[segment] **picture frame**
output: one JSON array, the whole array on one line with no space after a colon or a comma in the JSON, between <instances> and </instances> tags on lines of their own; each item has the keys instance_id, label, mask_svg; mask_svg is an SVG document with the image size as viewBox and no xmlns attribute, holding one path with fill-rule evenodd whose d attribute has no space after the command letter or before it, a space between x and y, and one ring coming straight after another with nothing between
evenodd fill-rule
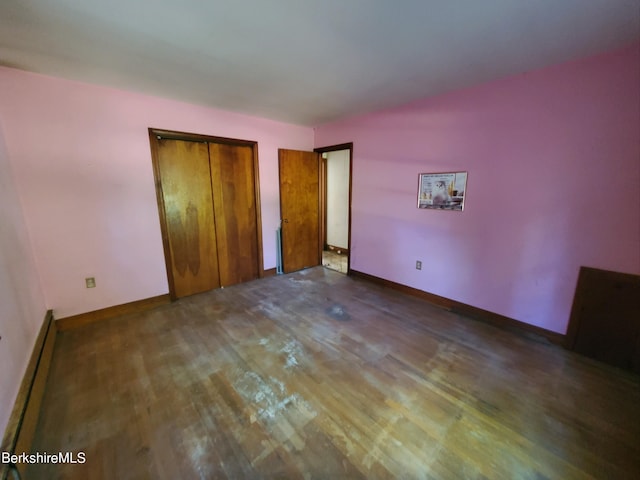
<instances>
[{"instance_id":1,"label":"picture frame","mask_svg":"<svg viewBox=\"0 0 640 480\"><path fill-rule=\"evenodd\" d=\"M467 179L467 171L460 171L458 172L428 173L423 173L419 174L418 194L418 200L417 207L420 209L429 209L459 211L463 211L466 197Z\"/></svg>"}]
</instances>

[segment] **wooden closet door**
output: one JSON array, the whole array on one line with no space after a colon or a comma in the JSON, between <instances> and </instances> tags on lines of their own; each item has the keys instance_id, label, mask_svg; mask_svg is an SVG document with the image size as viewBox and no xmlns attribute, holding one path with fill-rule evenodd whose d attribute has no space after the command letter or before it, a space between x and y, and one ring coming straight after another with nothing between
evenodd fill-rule
<instances>
[{"instance_id":1,"label":"wooden closet door","mask_svg":"<svg viewBox=\"0 0 640 480\"><path fill-rule=\"evenodd\" d=\"M209 153L207 143L167 139L158 139L157 144L158 166L166 226L165 241L169 246L170 266L168 270L169 280L173 287L173 296L177 298L214 289L220 286L210 174Z\"/></svg>"},{"instance_id":2,"label":"wooden closet door","mask_svg":"<svg viewBox=\"0 0 640 480\"><path fill-rule=\"evenodd\" d=\"M259 278L258 232L253 149L249 146L209 143L209 155L216 226L220 279L221 286L227 286Z\"/></svg>"}]
</instances>

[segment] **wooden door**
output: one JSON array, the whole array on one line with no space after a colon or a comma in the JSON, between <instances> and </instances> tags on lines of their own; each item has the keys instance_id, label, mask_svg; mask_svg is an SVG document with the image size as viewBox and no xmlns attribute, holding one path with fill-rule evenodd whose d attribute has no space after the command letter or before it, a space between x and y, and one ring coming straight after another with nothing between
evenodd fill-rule
<instances>
[{"instance_id":1,"label":"wooden door","mask_svg":"<svg viewBox=\"0 0 640 480\"><path fill-rule=\"evenodd\" d=\"M320 174L320 162L318 153L310 152L279 149L279 170L282 231L282 249L283 271L287 273L318 265L320 264L321 249L320 244L320 192L319 188Z\"/></svg>"},{"instance_id":2,"label":"wooden door","mask_svg":"<svg viewBox=\"0 0 640 480\"><path fill-rule=\"evenodd\" d=\"M157 147L157 175L159 179L162 203L164 212L163 233L168 250L167 269L170 283L173 287L172 296L178 298L220 287L215 236L215 227L210 175L209 151L206 143L168 139L158 139L156 143Z\"/></svg>"},{"instance_id":3,"label":"wooden door","mask_svg":"<svg viewBox=\"0 0 640 480\"><path fill-rule=\"evenodd\" d=\"M253 149L249 146L209 143L209 152L213 198L216 226L216 234L219 262L220 282L222 287L259 278L258 232Z\"/></svg>"}]
</instances>

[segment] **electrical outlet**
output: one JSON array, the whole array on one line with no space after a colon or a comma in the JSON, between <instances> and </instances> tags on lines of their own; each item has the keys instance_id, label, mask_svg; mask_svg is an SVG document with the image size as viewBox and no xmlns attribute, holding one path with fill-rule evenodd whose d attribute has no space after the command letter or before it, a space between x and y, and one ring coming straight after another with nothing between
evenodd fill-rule
<instances>
[{"instance_id":1,"label":"electrical outlet","mask_svg":"<svg viewBox=\"0 0 640 480\"><path fill-rule=\"evenodd\" d=\"M95 278L93 277L89 277L85 279L86 287L87 288L95 288L96 286Z\"/></svg>"},{"instance_id":2,"label":"electrical outlet","mask_svg":"<svg viewBox=\"0 0 640 480\"><path fill-rule=\"evenodd\" d=\"M416 260L416 264L415 268L418 270L421 270L422 268L422 262L418 260L417 262Z\"/></svg>"}]
</instances>

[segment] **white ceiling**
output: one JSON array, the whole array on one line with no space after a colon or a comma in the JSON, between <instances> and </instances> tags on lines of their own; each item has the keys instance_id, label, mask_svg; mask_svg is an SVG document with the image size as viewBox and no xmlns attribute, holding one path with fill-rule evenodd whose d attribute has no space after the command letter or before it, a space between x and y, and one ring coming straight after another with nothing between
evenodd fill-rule
<instances>
[{"instance_id":1,"label":"white ceiling","mask_svg":"<svg viewBox=\"0 0 640 480\"><path fill-rule=\"evenodd\" d=\"M366 112L613 49L640 38L640 0L0 0L0 64L7 66L97 84L101 84L294 123L312 126L346 116Z\"/></svg>"}]
</instances>

